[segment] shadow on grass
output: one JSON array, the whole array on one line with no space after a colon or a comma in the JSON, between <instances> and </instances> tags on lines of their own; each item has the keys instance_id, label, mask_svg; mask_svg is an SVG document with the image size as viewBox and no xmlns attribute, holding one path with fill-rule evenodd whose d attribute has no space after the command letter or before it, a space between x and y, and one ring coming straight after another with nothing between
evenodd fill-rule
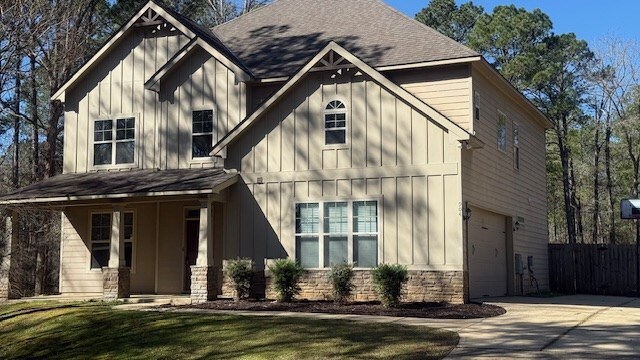
<instances>
[{"instance_id":1,"label":"shadow on grass","mask_svg":"<svg viewBox=\"0 0 640 360\"><path fill-rule=\"evenodd\" d=\"M448 354L458 342L458 337L455 333L419 327L410 327L391 324L365 324L346 321L314 320L291 318L248 317L127 311L113 310L109 305L95 304L83 304L72 307L48 308L41 311L20 314L4 321L0 327L0 358L43 358L50 359L99 358L120 359L179 358L199 359L272 358L298 359L303 358L355 358L434 359L441 358Z\"/></svg>"}]
</instances>

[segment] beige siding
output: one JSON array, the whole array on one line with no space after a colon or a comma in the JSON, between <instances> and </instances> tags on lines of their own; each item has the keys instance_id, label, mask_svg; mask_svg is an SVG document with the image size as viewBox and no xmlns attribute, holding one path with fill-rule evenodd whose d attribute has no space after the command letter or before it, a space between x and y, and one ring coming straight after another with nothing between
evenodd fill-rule
<instances>
[{"instance_id":1,"label":"beige siding","mask_svg":"<svg viewBox=\"0 0 640 360\"><path fill-rule=\"evenodd\" d=\"M252 257L259 263L265 258L293 257L295 253L294 224L294 201L320 201L338 199L377 199L379 203L379 262L399 263L422 269L462 269L462 227L459 209L461 199L458 144L439 127L434 125L424 116L366 77L346 75L333 79L327 74L315 73L309 75L230 147L227 167L241 170L243 181L235 186L230 193L226 228L225 257L245 256ZM344 146L324 146L324 106L334 98L344 101L348 109L348 144Z\"/></svg>"},{"instance_id":2,"label":"beige siding","mask_svg":"<svg viewBox=\"0 0 640 360\"><path fill-rule=\"evenodd\" d=\"M231 71L203 50L198 49L193 52L163 79L160 94L144 89L144 83L169 59L189 41L188 37L176 31L148 32L142 29L137 29L122 39L119 44L98 63L80 82L67 92L65 107L65 126L64 173L94 171L92 155L93 138L92 129L94 120L115 118L121 116L136 116L136 151L134 168L181 168L214 166L214 160L191 161L191 114L192 110L214 109L216 124L216 139L224 135L246 115L245 85L239 82Z\"/></svg>"},{"instance_id":3,"label":"beige siding","mask_svg":"<svg viewBox=\"0 0 640 360\"><path fill-rule=\"evenodd\" d=\"M456 65L434 68L425 68L417 70L408 70L386 73L387 77L430 106L464 129L473 132L472 115L471 78L469 65Z\"/></svg>"},{"instance_id":4,"label":"beige siding","mask_svg":"<svg viewBox=\"0 0 640 360\"><path fill-rule=\"evenodd\" d=\"M514 234L514 252L522 254L525 260L527 256L534 256L535 274L541 286L548 288L547 260L547 235L545 183L545 132L523 108L519 106L496 86L486 78L474 71L473 89L480 93L480 119L475 125L477 137L485 143L484 148L463 151L463 199L471 204L516 219L519 215L526 220ZM497 129L498 109L507 116L507 142L506 153L497 149ZM520 171L514 168L513 123L519 124L520 136Z\"/></svg>"},{"instance_id":5,"label":"beige siding","mask_svg":"<svg viewBox=\"0 0 640 360\"><path fill-rule=\"evenodd\" d=\"M125 211L133 211L135 216L134 255L131 277L131 293L158 293L174 294L183 292L184 266L184 212L187 207L199 207L199 201L181 201L175 202L132 204L125 204ZM102 293L102 273L99 269L90 270L90 213L95 212L111 212L112 206L88 206L69 208L62 214L61 293ZM224 207L217 202L214 206L214 262L222 264L222 239L224 228L223 217Z\"/></svg>"}]
</instances>

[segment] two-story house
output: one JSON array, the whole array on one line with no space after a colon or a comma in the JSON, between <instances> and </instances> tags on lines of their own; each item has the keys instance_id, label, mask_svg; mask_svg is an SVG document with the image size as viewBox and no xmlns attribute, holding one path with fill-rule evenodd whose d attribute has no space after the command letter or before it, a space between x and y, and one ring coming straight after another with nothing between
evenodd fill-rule
<instances>
[{"instance_id":1,"label":"two-story house","mask_svg":"<svg viewBox=\"0 0 640 360\"><path fill-rule=\"evenodd\" d=\"M407 265L410 275L405 297L410 300L462 302L470 298L528 292L529 281L516 260L532 257L539 287L547 288L547 231L545 185L545 130L550 124L543 114L505 80L479 54L396 11L379 0L281 0L209 30L151 0L52 96L65 104L64 173L0 198L0 205L62 209L60 293L102 293L105 299L126 297L130 294L188 294L198 303L228 292L222 270L224 259L242 257L254 259L256 291L270 296L267 266L272 259L291 257L309 270L302 279L302 298L324 298L331 293L326 274L332 264L346 262L356 264L356 299L373 299L370 270L382 263ZM4 278L0 287L6 297L8 280Z\"/></svg>"}]
</instances>

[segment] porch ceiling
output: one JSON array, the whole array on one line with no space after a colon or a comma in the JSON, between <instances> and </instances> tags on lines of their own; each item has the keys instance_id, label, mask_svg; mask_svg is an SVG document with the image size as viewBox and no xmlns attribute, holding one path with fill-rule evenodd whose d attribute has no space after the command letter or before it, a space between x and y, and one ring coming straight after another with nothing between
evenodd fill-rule
<instances>
[{"instance_id":1,"label":"porch ceiling","mask_svg":"<svg viewBox=\"0 0 640 360\"><path fill-rule=\"evenodd\" d=\"M104 199L114 199L135 197L215 194L237 182L238 173L228 173L222 169L178 169L174 170L142 170L111 172L103 172L64 174L49 178L4 195L0 196L0 205L11 205L47 203L45 204Z\"/></svg>"}]
</instances>

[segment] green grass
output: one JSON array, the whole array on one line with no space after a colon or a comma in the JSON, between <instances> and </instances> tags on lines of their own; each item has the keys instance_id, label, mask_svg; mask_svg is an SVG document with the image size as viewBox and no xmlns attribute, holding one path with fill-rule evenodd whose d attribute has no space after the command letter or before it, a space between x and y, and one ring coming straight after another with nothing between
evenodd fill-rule
<instances>
[{"instance_id":1,"label":"green grass","mask_svg":"<svg viewBox=\"0 0 640 360\"><path fill-rule=\"evenodd\" d=\"M458 335L452 332L420 327L410 327L391 324L370 324L357 322L320 320L278 317L254 317L114 310L110 304L92 303L61 304L56 303L20 303L0 306L0 358L85 359L203 359L207 358L222 359L305 359L350 358L436 359L446 356L458 342Z\"/></svg>"}]
</instances>

